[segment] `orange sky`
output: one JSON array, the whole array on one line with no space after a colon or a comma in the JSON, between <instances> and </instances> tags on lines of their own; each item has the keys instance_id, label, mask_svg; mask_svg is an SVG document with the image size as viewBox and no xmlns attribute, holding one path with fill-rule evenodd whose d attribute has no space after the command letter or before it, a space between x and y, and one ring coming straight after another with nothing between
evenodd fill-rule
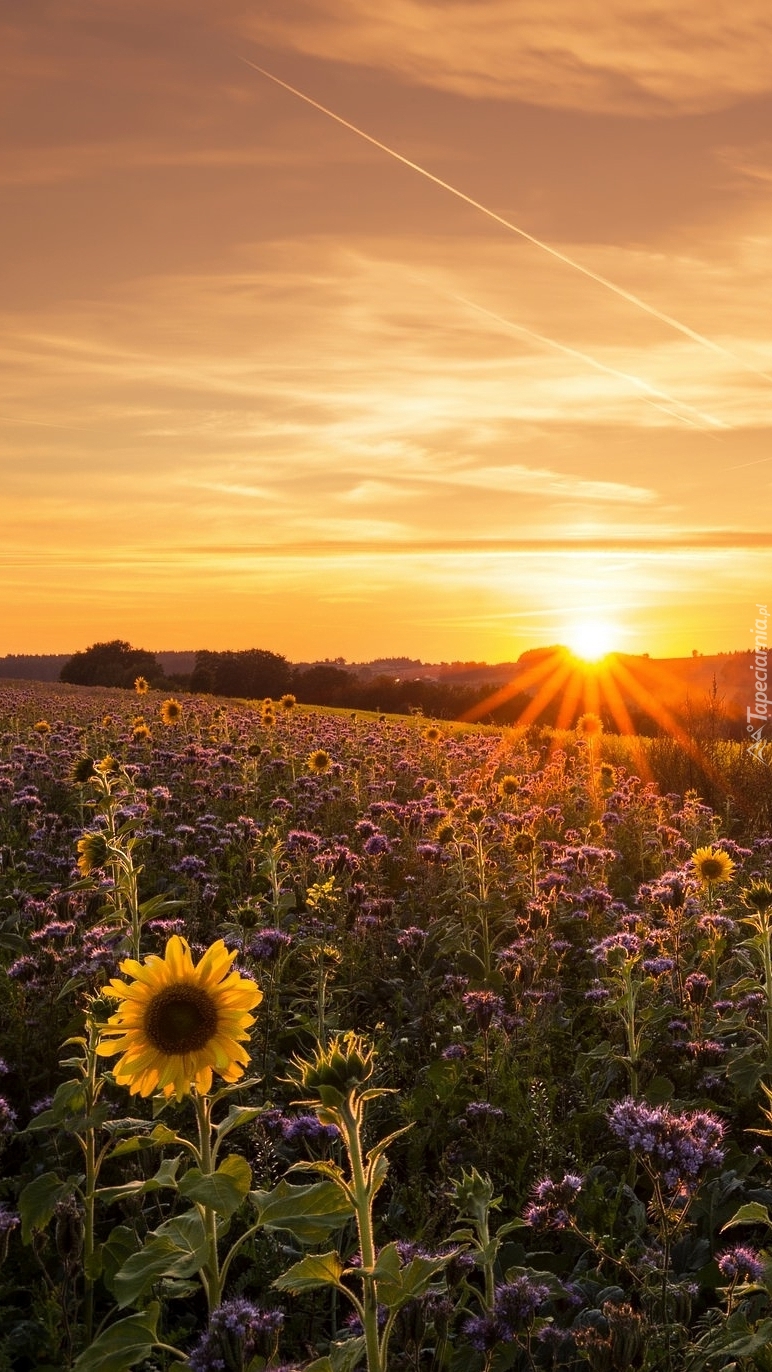
<instances>
[{"instance_id":1,"label":"orange sky","mask_svg":"<svg viewBox=\"0 0 772 1372\"><path fill-rule=\"evenodd\" d=\"M772 309L772 19L768 1L620 0L384 0L25 0L0 18L1 341L0 652L66 652L118 635L150 649L262 646L298 659L407 653L425 659L510 659L529 646L566 640L575 620L609 620L618 649L660 655L749 647L756 603L772 597ZM241 58L264 67L581 267L583 273L429 181L253 71ZM648 312L593 276L650 305Z\"/></svg>"}]
</instances>

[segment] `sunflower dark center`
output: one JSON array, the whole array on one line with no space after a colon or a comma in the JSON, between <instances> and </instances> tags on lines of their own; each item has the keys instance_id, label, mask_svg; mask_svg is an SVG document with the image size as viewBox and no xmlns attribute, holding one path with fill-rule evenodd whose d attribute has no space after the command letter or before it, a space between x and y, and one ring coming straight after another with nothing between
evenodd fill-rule
<instances>
[{"instance_id":1,"label":"sunflower dark center","mask_svg":"<svg viewBox=\"0 0 772 1372\"><path fill-rule=\"evenodd\" d=\"M218 1021L217 1009L207 992L199 987L183 984L165 988L154 995L146 1011L144 1029L153 1046L163 1054L182 1054L195 1052L205 1047L216 1032Z\"/></svg>"},{"instance_id":2,"label":"sunflower dark center","mask_svg":"<svg viewBox=\"0 0 772 1372\"><path fill-rule=\"evenodd\" d=\"M700 873L703 879L709 881L718 879L724 874L725 868L720 859L712 858L704 858L700 865Z\"/></svg>"}]
</instances>

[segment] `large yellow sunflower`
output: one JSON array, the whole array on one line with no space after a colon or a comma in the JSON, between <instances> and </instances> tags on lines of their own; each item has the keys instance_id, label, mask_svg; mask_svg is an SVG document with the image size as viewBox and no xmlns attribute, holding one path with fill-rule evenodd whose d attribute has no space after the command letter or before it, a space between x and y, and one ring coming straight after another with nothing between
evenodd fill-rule
<instances>
[{"instance_id":1,"label":"large yellow sunflower","mask_svg":"<svg viewBox=\"0 0 772 1372\"><path fill-rule=\"evenodd\" d=\"M692 862L697 875L702 883L708 885L725 882L731 879L735 865L734 861L723 850L710 847L704 847L696 850L692 857Z\"/></svg>"},{"instance_id":2,"label":"large yellow sunflower","mask_svg":"<svg viewBox=\"0 0 772 1372\"><path fill-rule=\"evenodd\" d=\"M186 940L176 935L170 938L163 957L149 955L142 964L130 958L120 964L120 971L134 979L128 983L113 979L104 993L122 1001L120 1008L107 1022L96 1051L101 1055L123 1054L113 1069L117 1083L128 1086L131 1093L148 1096L157 1091L181 1100L194 1086L199 1093L210 1091L214 1070L227 1082L234 1082L242 1076L250 1055L242 1046L255 1019L248 1012L260 1003L263 994L253 982L229 970L236 953L228 951L221 939L210 946L196 966Z\"/></svg>"}]
</instances>

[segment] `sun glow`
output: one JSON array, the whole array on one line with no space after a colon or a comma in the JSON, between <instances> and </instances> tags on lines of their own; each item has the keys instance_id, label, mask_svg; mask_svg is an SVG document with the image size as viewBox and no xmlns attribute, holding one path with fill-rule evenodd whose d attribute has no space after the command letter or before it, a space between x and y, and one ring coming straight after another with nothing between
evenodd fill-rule
<instances>
[{"instance_id":1,"label":"sun glow","mask_svg":"<svg viewBox=\"0 0 772 1372\"><path fill-rule=\"evenodd\" d=\"M594 619L575 620L565 631L567 645L577 657L589 662L597 661L607 655L613 648L618 635L617 631L613 625L605 621Z\"/></svg>"}]
</instances>

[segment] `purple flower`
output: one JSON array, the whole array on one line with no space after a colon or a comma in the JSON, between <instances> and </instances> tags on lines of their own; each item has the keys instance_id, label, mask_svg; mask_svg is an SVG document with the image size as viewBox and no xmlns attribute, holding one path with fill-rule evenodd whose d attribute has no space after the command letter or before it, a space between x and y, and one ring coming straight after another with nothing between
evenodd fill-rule
<instances>
[{"instance_id":1,"label":"purple flower","mask_svg":"<svg viewBox=\"0 0 772 1372\"><path fill-rule=\"evenodd\" d=\"M497 1107L492 1106L489 1102L481 1101L477 1102L471 1102L466 1106L465 1113L467 1119L474 1121L496 1121L504 1118L504 1111Z\"/></svg>"},{"instance_id":2,"label":"purple flower","mask_svg":"<svg viewBox=\"0 0 772 1372\"><path fill-rule=\"evenodd\" d=\"M463 995L462 1000L464 1007L475 1019L479 1031L484 1034L488 1032L494 1019L498 1017L504 1009L504 1003L501 997L489 990L481 990L479 991L469 991Z\"/></svg>"},{"instance_id":3,"label":"purple flower","mask_svg":"<svg viewBox=\"0 0 772 1372\"><path fill-rule=\"evenodd\" d=\"M517 1327L530 1321L538 1309L550 1295L549 1286L532 1281L528 1276L523 1275L508 1283L498 1286L495 1291L494 1316L498 1323L501 1337L504 1341L512 1341L516 1337Z\"/></svg>"},{"instance_id":4,"label":"purple flower","mask_svg":"<svg viewBox=\"0 0 772 1372\"><path fill-rule=\"evenodd\" d=\"M423 945L427 937L427 932L416 926L411 926L399 932L396 937L397 945L404 950L417 950Z\"/></svg>"},{"instance_id":5,"label":"purple flower","mask_svg":"<svg viewBox=\"0 0 772 1372\"><path fill-rule=\"evenodd\" d=\"M369 856L382 856L390 854L392 850L391 844L386 836L380 833L374 833L364 842L364 852Z\"/></svg>"},{"instance_id":6,"label":"purple flower","mask_svg":"<svg viewBox=\"0 0 772 1372\"><path fill-rule=\"evenodd\" d=\"M20 1218L18 1214L10 1210L4 1202L0 1202L0 1236L6 1235L20 1225Z\"/></svg>"},{"instance_id":7,"label":"purple flower","mask_svg":"<svg viewBox=\"0 0 772 1372\"><path fill-rule=\"evenodd\" d=\"M660 976L673 970L675 966L675 962L672 958L664 956L648 958L643 960L642 965L643 970L648 974L652 976Z\"/></svg>"},{"instance_id":8,"label":"purple flower","mask_svg":"<svg viewBox=\"0 0 772 1372\"><path fill-rule=\"evenodd\" d=\"M285 1117L280 1120L283 1138L288 1142L292 1142L300 1140L312 1142L323 1142L332 1141L338 1138L339 1132L335 1124L322 1124L315 1114L305 1114L291 1118Z\"/></svg>"},{"instance_id":9,"label":"purple flower","mask_svg":"<svg viewBox=\"0 0 772 1372\"><path fill-rule=\"evenodd\" d=\"M592 948L592 955L595 960L609 966L617 966L623 964L628 957L632 958L640 954L642 947L640 938L635 934L628 932L620 932L607 937Z\"/></svg>"},{"instance_id":10,"label":"purple flower","mask_svg":"<svg viewBox=\"0 0 772 1372\"><path fill-rule=\"evenodd\" d=\"M672 1191L680 1190L693 1191L705 1169L722 1163L726 1153L723 1147L724 1125L717 1117L703 1110L676 1114L664 1107L649 1106L646 1102L628 1098L613 1107L608 1118L611 1130L630 1150L644 1157L652 1169L660 1173L666 1187Z\"/></svg>"},{"instance_id":11,"label":"purple flower","mask_svg":"<svg viewBox=\"0 0 772 1372\"><path fill-rule=\"evenodd\" d=\"M745 1282L759 1282L764 1275L765 1265L758 1251L746 1246L739 1245L725 1251L717 1260L718 1267L723 1277L732 1282L738 1281Z\"/></svg>"},{"instance_id":12,"label":"purple flower","mask_svg":"<svg viewBox=\"0 0 772 1372\"><path fill-rule=\"evenodd\" d=\"M17 1118L16 1113L5 1098L0 1095L0 1138L13 1133L15 1129Z\"/></svg>"},{"instance_id":13,"label":"purple flower","mask_svg":"<svg viewBox=\"0 0 772 1372\"><path fill-rule=\"evenodd\" d=\"M558 1183L546 1177L533 1187L532 1199L526 1207L523 1217L528 1225L538 1230L552 1229L559 1230L566 1228L570 1221L570 1208L583 1184L582 1178L575 1174L566 1173Z\"/></svg>"},{"instance_id":14,"label":"purple flower","mask_svg":"<svg viewBox=\"0 0 772 1372\"><path fill-rule=\"evenodd\" d=\"M246 1367L257 1356L267 1357L273 1353L277 1336L284 1322L282 1311L264 1309L238 1297L222 1304L213 1311L210 1318L209 1329L189 1355L190 1372L222 1372L226 1369Z\"/></svg>"},{"instance_id":15,"label":"purple flower","mask_svg":"<svg viewBox=\"0 0 772 1372\"><path fill-rule=\"evenodd\" d=\"M248 946L247 952L255 961L267 963L275 961L283 951L292 944L292 936L281 930L274 928L265 928L253 937Z\"/></svg>"}]
</instances>

